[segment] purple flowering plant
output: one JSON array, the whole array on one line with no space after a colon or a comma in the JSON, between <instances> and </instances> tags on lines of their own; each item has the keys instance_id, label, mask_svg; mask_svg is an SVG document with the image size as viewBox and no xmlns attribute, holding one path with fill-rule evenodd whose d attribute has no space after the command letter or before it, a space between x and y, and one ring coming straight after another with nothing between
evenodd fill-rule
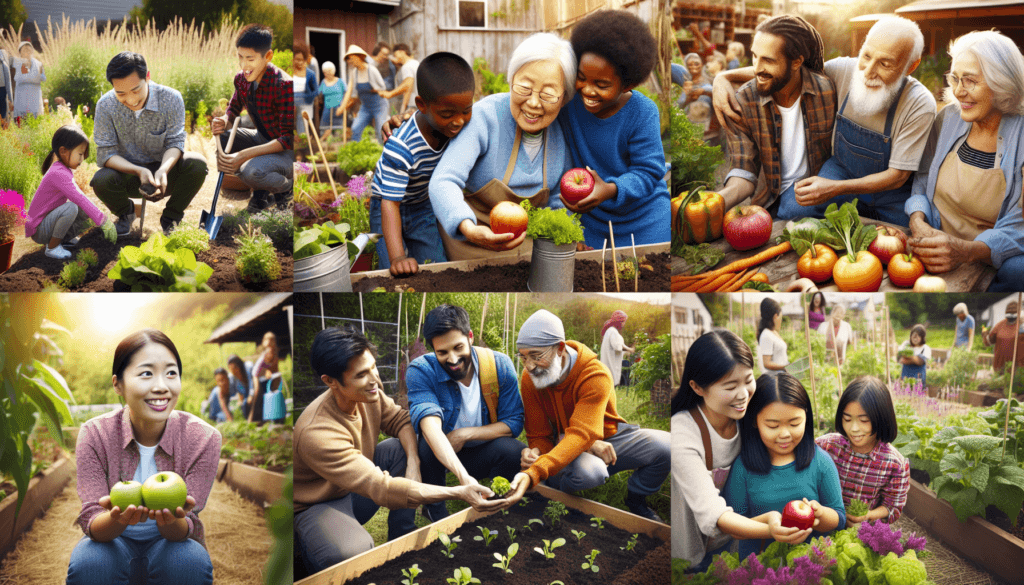
<instances>
[{"instance_id":1,"label":"purple flowering plant","mask_svg":"<svg viewBox=\"0 0 1024 585\"><path fill-rule=\"evenodd\" d=\"M901 557L908 550L912 549L923 553L925 549L926 539L911 533L904 539L902 531L880 520L874 520L862 523L857 534L858 538L872 549L877 555L884 556L891 552Z\"/></svg>"}]
</instances>

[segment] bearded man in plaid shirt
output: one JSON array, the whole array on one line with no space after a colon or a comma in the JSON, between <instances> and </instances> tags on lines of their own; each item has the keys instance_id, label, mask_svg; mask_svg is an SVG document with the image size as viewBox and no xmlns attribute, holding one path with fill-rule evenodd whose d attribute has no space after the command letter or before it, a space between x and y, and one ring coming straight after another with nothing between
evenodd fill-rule
<instances>
[{"instance_id":1,"label":"bearded man in plaid shirt","mask_svg":"<svg viewBox=\"0 0 1024 585\"><path fill-rule=\"evenodd\" d=\"M267 26L251 24L241 30L235 42L241 70L234 78L235 91L228 105L227 114L212 121L213 135L219 135L222 146L226 147L229 135L226 130L245 108L256 129L238 128L231 154L217 153L218 171L239 176L254 191L248 206L250 211L258 211L275 204L283 210L292 198L292 171L294 159L294 110L293 83L290 76L271 63L273 34Z\"/></svg>"}]
</instances>

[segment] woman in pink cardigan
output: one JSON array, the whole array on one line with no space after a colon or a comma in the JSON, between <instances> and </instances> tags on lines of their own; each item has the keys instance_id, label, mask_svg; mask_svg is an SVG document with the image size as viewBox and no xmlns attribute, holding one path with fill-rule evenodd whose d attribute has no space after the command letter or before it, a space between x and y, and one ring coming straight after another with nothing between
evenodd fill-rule
<instances>
[{"instance_id":1,"label":"woman in pink cardigan","mask_svg":"<svg viewBox=\"0 0 1024 585\"><path fill-rule=\"evenodd\" d=\"M66 584L124 584L136 582L183 585L212 585L212 564L205 546L203 526L197 515L204 507L216 476L222 435L196 415L174 409L181 391L181 359L172 341L161 331L146 328L123 339L115 349L112 384L125 408L86 421L80 430L76 451L79 495L83 503L77 522L86 534L72 552ZM188 495L185 506L172 510L151 510L143 506L128 505L124 511L110 503L109 491L118 481L135 479L141 483L160 471L174 471L185 480Z\"/></svg>"}]
</instances>

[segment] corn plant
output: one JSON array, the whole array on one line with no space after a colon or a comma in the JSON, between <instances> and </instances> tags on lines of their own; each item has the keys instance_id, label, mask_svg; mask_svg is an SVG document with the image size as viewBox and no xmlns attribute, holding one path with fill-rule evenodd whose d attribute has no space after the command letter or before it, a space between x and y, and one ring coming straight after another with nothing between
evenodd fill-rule
<instances>
[{"instance_id":1,"label":"corn plant","mask_svg":"<svg viewBox=\"0 0 1024 585\"><path fill-rule=\"evenodd\" d=\"M414 564L408 570L404 569L401 571L403 576L407 577L400 582L404 585L415 585L415 577L423 572L418 568L418 564Z\"/></svg>"},{"instance_id":2,"label":"corn plant","mask_svg":"<svg viewBox=\"0 0 1024 585\"><path fill-rule=\"evenodd\" d=\"M443 547L442 554L449 558L454 558L454 551L461 539L459 536L451 537L444 533L438 530L438 539L441 543Z\"/></svg>"},{"instance_id":3,"label":"corn plant","mask_svg":"<svg viewBox=\"0 0 1024 585\"><path fill-rule=\"evenodd\" d=\"M599 550L593 549L589 555L585 555L585 562L581 564L582 569L586 570L588 569L594 572L599 572L599 567L595 564L596 558L600 552Z\"/></svg>"},{"instance_id":4,"label":"corn plant","mask_svg":"<svg viewBox=\"0 0 1024 585\"><path fill-rule=\"evenodd\" d=\"M494 553L494 557L499 561L491 565L501 569L508 575L514 572L508 567L512 559L518 553L519 547L518 543L513 543L508 547L506 556L499 553Z\"/></svg>"},{"instance_id":5,"label":"corn plant","mask_svg":"<svg viewBox=\"0 0 1024 585\"><path fill-rule=\"evenodd\" d=\"M571 529L572 534L577 538L578 543L581 541L584 536L586 536L586 533L582 531L572 530Z\"/></svg>"},{"instance_id":6,"label":"corn plant","mask_svg":"<svg viewBox=\"0 0 1024 585\"><path fill-rule=\"evenodd\" d=\"M554 549L566 544L565 538L559 538L552 541L545 539L541 539L544 544L543 550L541 547L535 547L535 551L544 555L546 559L553 559L555 556Z\"/></svg>"},{"instance_id":7,"label":"corn plant","mask_svg":"<svg viewBox=\"0 0 1024 585\"><path fill-rule=\"evenodd\" d=\"M445 579L449 585L464 585L481 584L480 580L472 576L471 570L467 567L461 567L454 570L453 577Z\"/></svg>"},{"instance_id":8,"label":"corn plant","mask_svg":"<svg viewBox=\"0 0 1024 585\"><path fill-rule=\"evenodd\" d=\"M497 531L491 531L485 527L479 525L478 528L482 534L481 536L475 536L474 539L476 541L483 541L487 547L497 536Z\"/></svg>"},{"instance_id":9,"label":"corn plant","mask_svg":"<svg viewBox=\"0 0 1024 585\"><path fill-rule=\"evenodd\" d=\"M638 534L634 533L627 541L625 547L620 547L620 550L628 551L632 551L635 547L637 543L638 539Z\"/></svg>"}]
</instances>

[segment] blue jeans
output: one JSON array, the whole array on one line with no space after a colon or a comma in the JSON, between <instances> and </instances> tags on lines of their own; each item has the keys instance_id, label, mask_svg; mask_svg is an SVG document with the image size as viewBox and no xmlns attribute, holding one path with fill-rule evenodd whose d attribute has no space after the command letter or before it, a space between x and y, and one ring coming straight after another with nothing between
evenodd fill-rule
<instances>
[{"instance_id":1,"label":"blue jeans","mask_svg":"<svg viewBox=\"0 0 1024 585\"><path fill-rule=\"evenodd\" d=\"M1005 260L998 270L995 279L988 289L988 292L1015 292L1024 290L1024 255L1018 255Z\"/></svg>"},{"instance_id":2,"label":"blue jeans","mask_svg":"<svg viewBox=\"0 0 1024 585\"><path fill-rule=\"evenodd\" d=\"M336 109L336 107L332 108L325 106L323 109L319 126L321 132L322 132L330 128L335 129L341 129L344 118L341 116L334 116L333 113Z\"/></svg>"},{"instance_id":3,"label":"blue jeans","mask_svg":"<svg viewBox=\"0 0 1024 585\"><path fill-rule=\"evenodd\" d=\"M366 126L373 122L372 129L373 127L375 137L379 136L380 128L389 117L389 106L387 101L377 96L378 99L373 99L363 102L353 122L352 129L352 140L359 141Z\"/></svg>"},{"instance_id":4,"label":"blue jeans","mask_svg":"<svg viewBox=\"0 0 1024 585\"><path fill-rule=\"evenodd\" d=\"M858 198L858 211L861 216L905 227L909 226L909 218L904 211L905 197L889 192L873 195L870 203L866 202L864 195L853 195L839 196L819 205L805 207L798 204L795 199L795 183L780 196L780 204L778 218L788 220L803 217L824 218L825 211L829 204L834 203L839 206ZM834 180L847 180L853 178L832 157L823 164L817 176ZM909 186L905 190L909 197Z\"/></svg>"},{"instance_id":5,"label":"blue jeans","mask_svg":"<svg viewBox=\"0 0 1024 585\"><path fill-rule=\"evenodd\" d=\"M209 553L201 544L191 538L178 542L173 542L161 537L143 541L121 536L109 542L97 542L86 536L78 542L71 554L66 585L118 585L141 582L152 584L181 585L213 585L213 569ZM149 579L142 579L145 574Z\"/></svg>"},{"instance_id":6,"label":"blue jeans","mask_svg":"<svg viewBox=\"0 0 1024 585\"><path fill-rule=\"evenodd\" d=\"M400 204L400 208L403 248L407 250L407 254L421 264L428 259L435 263L447 261L437 224L437 219L433 212L429 199L410 205ZM371 201L369 215L371 233L383 234L382 224L381 199L374 197ZM385 240L382 236L376 243L380 269L390 268L390 261Z\"/></svg>"},{"instance_id":7,"label":"blue jeans","mask_svg":"<svg viewBox=\"0 0 1024 585\"><path fill-rule=\"evenodd\" d=\"M584 452L560 471L547 479L547 485L564 492L586 490L603 484L609 476L624 470L636 470L627 482L628 491L644 496L657 492L668 475L671 466L670 437L669 432L652 429L643 429L636 425L619 423L618 432L604 441L612 444L617 457L616 465L608 466L597 456Z\"/></svg>"},{"instance_id":8,"label":"blue jeans","mask_svg":"<svg viewBox=\"0 0 1024 585\"><path fill-rule=\"evenodd\" d=\"M510 480L520 471L521 452L527 446L513 437L501 437L471 445L467 444L455 454L471 476L477 479L500 476ZM438 460L424 437L420 434L418 446L421 472L423 483L441 486L445 486L446 469ZM435 521L448 515L445 501L425 506Z\"/></svg>"}]
</instances>

